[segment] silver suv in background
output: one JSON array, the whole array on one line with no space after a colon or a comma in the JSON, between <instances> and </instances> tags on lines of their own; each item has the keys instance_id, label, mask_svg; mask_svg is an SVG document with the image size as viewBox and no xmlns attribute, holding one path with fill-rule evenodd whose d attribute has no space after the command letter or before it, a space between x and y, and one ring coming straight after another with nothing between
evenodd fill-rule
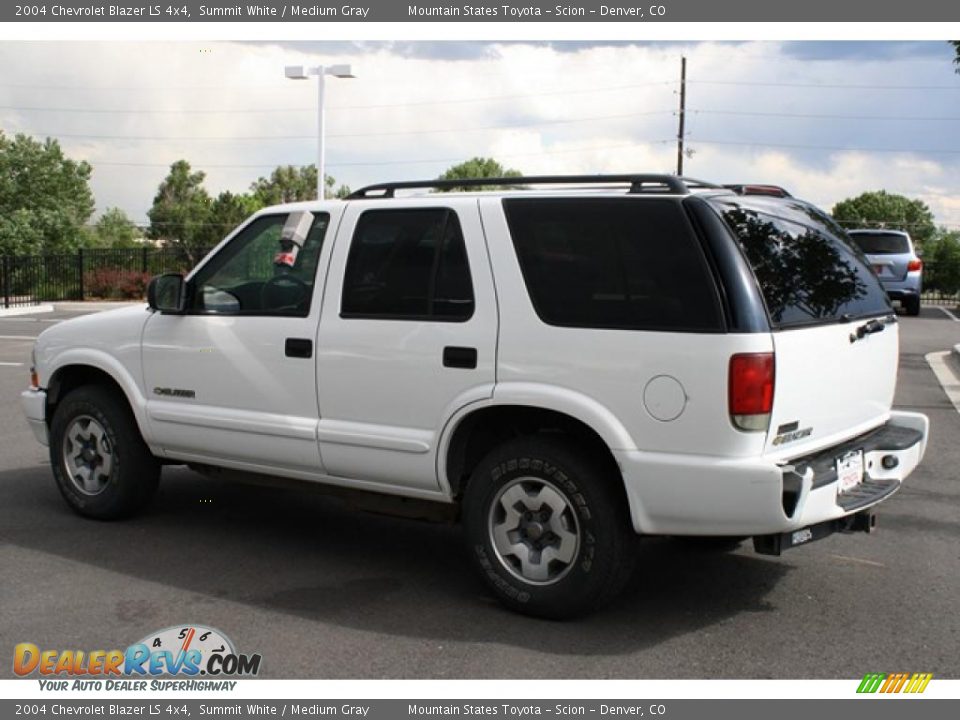
<instances>
[{"instance_id":1,"label":"silver suv in background","mask_svg":"<svg viewBox=\"0 0 960 720\"><path fill-rule=\"evenodd\" d=\"M911 239L908 233L899 230L855 229L847 232L865 254L891 300L899 301L908 315L915 316L919 314L922 285L922 261L916 253Z\"/></svg>"}]
</instances>

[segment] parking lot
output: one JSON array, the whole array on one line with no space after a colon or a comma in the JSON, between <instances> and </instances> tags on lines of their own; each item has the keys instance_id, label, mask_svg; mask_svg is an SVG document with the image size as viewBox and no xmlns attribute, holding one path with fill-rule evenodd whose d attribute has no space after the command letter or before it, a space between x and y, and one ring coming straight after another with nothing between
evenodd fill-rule
<instances>
[{"instance_id":1,"label":"parking lot","mask_svg":"<svg viewBox=\"0 0 960 720\"><path fill-rule=\"evenodd\" d=\"M931 672L937 677L960 677L960 481L960 418L924 357L960 342L960 323L938 308L924 308L919 318L901 317L901 361L896 406L929 414L932 425L927 457L905 487L881 507L876 535L839 535L775 558L756 555L748 542L734 553L709 553L668 538L649 539L638 546L642 561L628 589L614 605L582 621L559 623L522 618L500 608L470 570L457 528L361 513L310 489L274 489L209 480L183 468L165 468L158 499L146 514L126 522L104 523L81 519L68 510L54 486L45 450L35 442L22 417L17 395L27 383L31 338L72 312L0 319L0 677L10 677L13 645L29 640L43 648L101 649L127 646L154 630L188 622L222 629L240 651L263 654L263 676L273 678L855 678L867 672Z\"/></svg>"}]
</instances>

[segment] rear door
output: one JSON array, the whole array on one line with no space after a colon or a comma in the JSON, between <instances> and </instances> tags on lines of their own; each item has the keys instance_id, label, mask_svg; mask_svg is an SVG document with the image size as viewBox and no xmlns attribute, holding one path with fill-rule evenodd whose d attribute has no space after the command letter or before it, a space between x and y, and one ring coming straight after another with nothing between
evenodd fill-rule
<instances>
[{"instance_id":1,"label":"rear door","mask_svg":"<svg viewBox=\"0 0 960 720\"><path fill-rule=\"evenodd\" d=\"M719 201L722 215L736 235L764 296L772 327L775 355L775 395L766 452L791 458L859 434L886 422L892 404L898 365L898 327L892 309L875 275L839 228L823 213L799 201L764 202L756 198Z\"/></svg>"},{"instance_id":2,"label":"rear door","mask_svg":"<svg viewBox=\"0 0 960 720\"><path fill-rule=\"evenodd\" d=\"M443 425L458 408L492 395L495 380L497 305L476 199L448 197L400 206L397 200L358 201L347 206L334 249L318 335L317 382L320 412L319 443L328 475L434 493L439 490L436 467L437 448Z\"/></svg>"}]
</instances>

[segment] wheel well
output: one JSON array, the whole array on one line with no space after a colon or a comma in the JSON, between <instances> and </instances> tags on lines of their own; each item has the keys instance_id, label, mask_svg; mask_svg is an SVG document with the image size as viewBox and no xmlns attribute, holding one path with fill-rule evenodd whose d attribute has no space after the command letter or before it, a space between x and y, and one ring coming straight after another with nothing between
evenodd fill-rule
<instances>
[{"instance_id":1,"label":"wheel well","mask_svg":"<svg viewBox=\"0 0 960 720\"><path fill-rule=\"evenodd\" d=\"M620 477L619 467L607 444L590 426L575 418L560 412L541 408L521 406L497 406L477 410L459 423L450 442L446 460L446 473L454 497L460 497L472 472L489 451L506 441L527 435L540 434L557 434L566 436L581 446L583 450L606 465L608 470Z\"/></svg>"},{"instance_id":2,"label":"wheel well","mask_svg":"<svg viewBox=\"0 0 960 720\"><path fill-rule=\"evenodd\" d=\"M129 402L122 388L111 375L97 368L85 365L69 365L57 370L51 378L47 387L46 412L46 418L49 425L57 406L64 397L76 388L87 385L95 385L105 388L129 405Z\"/></svg>"}]
</instances>

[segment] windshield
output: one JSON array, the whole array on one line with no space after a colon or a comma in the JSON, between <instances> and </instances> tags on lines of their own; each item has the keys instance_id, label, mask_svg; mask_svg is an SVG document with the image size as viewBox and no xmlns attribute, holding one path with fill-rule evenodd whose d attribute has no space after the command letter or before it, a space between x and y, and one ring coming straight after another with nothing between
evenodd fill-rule
<instances>
[{"instance_id":1,"label":"windshield","mask_svg":"<svg viewBox=\"0 0 960 720\"><path fill-rule=\"evenodd\" d=\"M885 292L858 249L851 243L842 229L821 211L800 201L767 202L759 198L741 199L716 198L713 202L728 225L734 232L760 286L772 325L778 329L890 313L891 309Z\"/></svg>"},{"instance_id":2,"label":"windshield","mask_svg":"<svg viewBox=\"0 0 960 720\"><path fill-rule=\"evenodd\" d=\"M888 254L906 254L910 252L908 240L904 235L887 233L868 234L864 233L851 233L850 237L860 248L864 253L873 255Z\"/></svg>"}]
</instances>

